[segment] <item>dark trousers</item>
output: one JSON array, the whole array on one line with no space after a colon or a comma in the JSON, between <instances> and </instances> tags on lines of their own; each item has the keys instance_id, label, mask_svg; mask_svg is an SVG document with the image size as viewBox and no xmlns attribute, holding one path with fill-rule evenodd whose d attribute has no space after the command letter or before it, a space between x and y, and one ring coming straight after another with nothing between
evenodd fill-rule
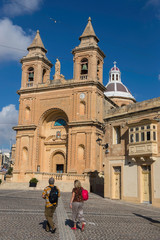
<instances>
[{"instance_id":1,"label":"dark trousers","mask_svg":"<svg viewBox=\"0 0 160 240\"><path fill-rule=\"evenodd\" d=\"M46 230L50 230L50 226L52 230L53 229L55 228L53 220L53 215L55 211L56 207L56 205L54 205L50 207L45 207L45 216L47 221L46 226Z\"/></svg>"}]
</instances>

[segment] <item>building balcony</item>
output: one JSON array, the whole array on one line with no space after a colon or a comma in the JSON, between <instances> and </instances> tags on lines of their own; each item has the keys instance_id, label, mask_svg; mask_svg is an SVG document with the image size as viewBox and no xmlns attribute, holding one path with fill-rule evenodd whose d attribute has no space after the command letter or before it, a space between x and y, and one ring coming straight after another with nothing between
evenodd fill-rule
<instances>
[{"instance_id":1,"label":"building balcony","mask_svg":"<svg viewBox=\"0 0 160 240\"><path fill-rule=\"evenodd\" d=\"M129 156L133 157L144 156L149 156L156 155L158 152L157 142L146 142L142 143L135 143L129 144Z\"/></svg>"}]
</instances>

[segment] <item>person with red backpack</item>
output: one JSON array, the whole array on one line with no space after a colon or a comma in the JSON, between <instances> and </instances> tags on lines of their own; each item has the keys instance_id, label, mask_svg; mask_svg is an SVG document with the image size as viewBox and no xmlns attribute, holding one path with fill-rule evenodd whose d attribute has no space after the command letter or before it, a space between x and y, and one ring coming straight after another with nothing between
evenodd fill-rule
<instances>
[{"instance_id":1,"label":"person with red backpack","mask_svg":"<svg viewBox=\"0 0 160 240\"><path fill-rule=\"evenodd\" d=\"M81 230L82 231L84 231L85 225L86 224L83 214L83 207L84 201L82 193L83 189L84 190L81 186L81 184L79 180L75 180L74 183L74 187L72 191L72 195L70 203L70 207L72 210L72 219L74 223L74 227L73 225L72 230L76 230L77 229L76 224L78 220L80 221L82 225ZM88 199L87 197L86 201ZM86 189L85 191L87 191Z\"/></svg>"},{"instance_id":2,"label":"person with red backpack","mask_svg":"<svg viewBox=\"0 0 160 240\"><path fill-rule=\"evenodd\" d=\"M54 185L54 178L52 177L50 178L49 179L49 186L47 186L44 190L42 194L42 198L46 200L45 211L45 216L47 221L46 224L46 231L49 232L51 227L51 232L54 233L56 229L54 224L53 221L53 215L57 206L58 202L58 197L60 197L60 190L55 186Z\"/></svg>"}]
</instances>

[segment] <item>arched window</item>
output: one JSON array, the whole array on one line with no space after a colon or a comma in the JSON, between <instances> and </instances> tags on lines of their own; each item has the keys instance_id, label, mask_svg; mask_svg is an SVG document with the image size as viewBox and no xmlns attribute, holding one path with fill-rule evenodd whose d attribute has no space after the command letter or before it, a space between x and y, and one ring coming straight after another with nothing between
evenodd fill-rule
<instances>
[{"instance_id":1,"label":"arched window","mask_svg":"<svg viewBox=\"0 0 160 240\"><path fill-rule=\"evenodd\" d=\"M34 68L32 67L31 66L28 70L28 81L30 82L34 81Z\"/></svg>"},{"instance_id":2,"label":"arched window","mask_svg":"<svg viewBox=\"0 0 160 240\"><path fill-rule=\"evenodd\" d=\"M97 74L99 71L99 67L100 61L98 59L97 64Z\"/></svg>"},{"instance_id":3,"label":"arched window","mask_svg":"<svg viewBox=\"0 0 160 240\"><path fill-rule=\"evenodd\" d=\"M78 158L80 164L81 162L82 166L84 164L85 156L85 149L84 145L80 144L78 147ZM83 167L85 167L84 165Z\"/></svg>"},{"instance_id":4,"label":"arched window","mask_svg":"<svg viewBox=\"0 0 160 240\"><path fill-rule=\"evenodd\" d=\"M22 154L22 163L21 167L25 169L26 170L28 170L29 165L28 158L28 148L27 147L23 147Z\"/></svg>"},{"instance_id":5,"label":"arched window","mask_svg":"<svg viewBox=\"0 0 160 240\"><path fill-rule=\"evenodd\" d=\"M30 107L28 105L25 110L25 120L29 120L30 118Z\"/></svg>"},{"instance_id":6,"label":"arched window","mask_svg":"<svg viewBox=\"0 0 160 240\"><path fill-rule=\"evenodd\" d=\"M97 78L99 81L99 71L100 61L98 59L97 64Z\"/></svg>"},{"instance_id":7,"label":"arched window","mask_svg":"<svg viewBox=\"0 0 160 240\"><path fill-rule=\"evenodd\" d=\"M88 59L85 58L81 60L81 75L86 74L88 74Z\"/></svg>"},{"instance_id":8,"label":"arched window","mask_svg":"<svg viewBox=\"0 0 160 240\"><path fill-rule=\"evenodd\" d=\"M86 106L85 102L80 102L80 107L79 111L80 115L85 115L86 111Z\"/></svg>"},{"instance_id":9,"label":"arched window","mask_svg":"<svg viewBox=\"0 0 160 240\"><path fill-rule=\"evenodd\" d=\"M46 69L43 69L42 78L42 84L45 80Z\"/></svg>"},{"instance_id":10,"label":"arched window","mask_svg":"<svg viewBox=\"0 0 160 240\"><path fill-rule=\"evenodd\" d=\"M55 122L54 126L66 126L66 121L63 119L57 119Z\"/></svg>"},{"instance_id":11,"label":"arched window","mask_svg":"<svg viewBox=\"0 0 160 240\"><path fill-rule=\"evenodd\" d=\"M118 74L116 74L116 81L118 81Z\"/></svg>"}]
</instances>

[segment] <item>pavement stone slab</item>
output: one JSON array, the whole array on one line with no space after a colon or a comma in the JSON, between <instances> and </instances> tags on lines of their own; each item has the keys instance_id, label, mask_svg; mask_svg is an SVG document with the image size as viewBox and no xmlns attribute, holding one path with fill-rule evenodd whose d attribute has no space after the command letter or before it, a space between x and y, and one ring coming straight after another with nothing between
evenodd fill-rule
<instances>
[{"instance_id":1,"label":"pavement stone slab","mask_svg":"<svg viewBox=\"0 0 160 240\"><path fill-rule=\"evenodd\" d=\"M45 202L41 197L42 191L16 190L0 190L0 239L7 240L45 240L51 239L68 240L112 240L160 240L160 209L146 204L134 204L106 199L91 193L89 197L89 200L84 203L84 215L87 224L84 232L81 232L80 228L75 231L71 230L72 223L71 219L72 215L69 205L71 193L61 193L61 198L59 199L59 203L54 215L54 219L57 229L54 234L46 232L44 228L45 222L44 210Z\"/></svg>"}]
</instances>

